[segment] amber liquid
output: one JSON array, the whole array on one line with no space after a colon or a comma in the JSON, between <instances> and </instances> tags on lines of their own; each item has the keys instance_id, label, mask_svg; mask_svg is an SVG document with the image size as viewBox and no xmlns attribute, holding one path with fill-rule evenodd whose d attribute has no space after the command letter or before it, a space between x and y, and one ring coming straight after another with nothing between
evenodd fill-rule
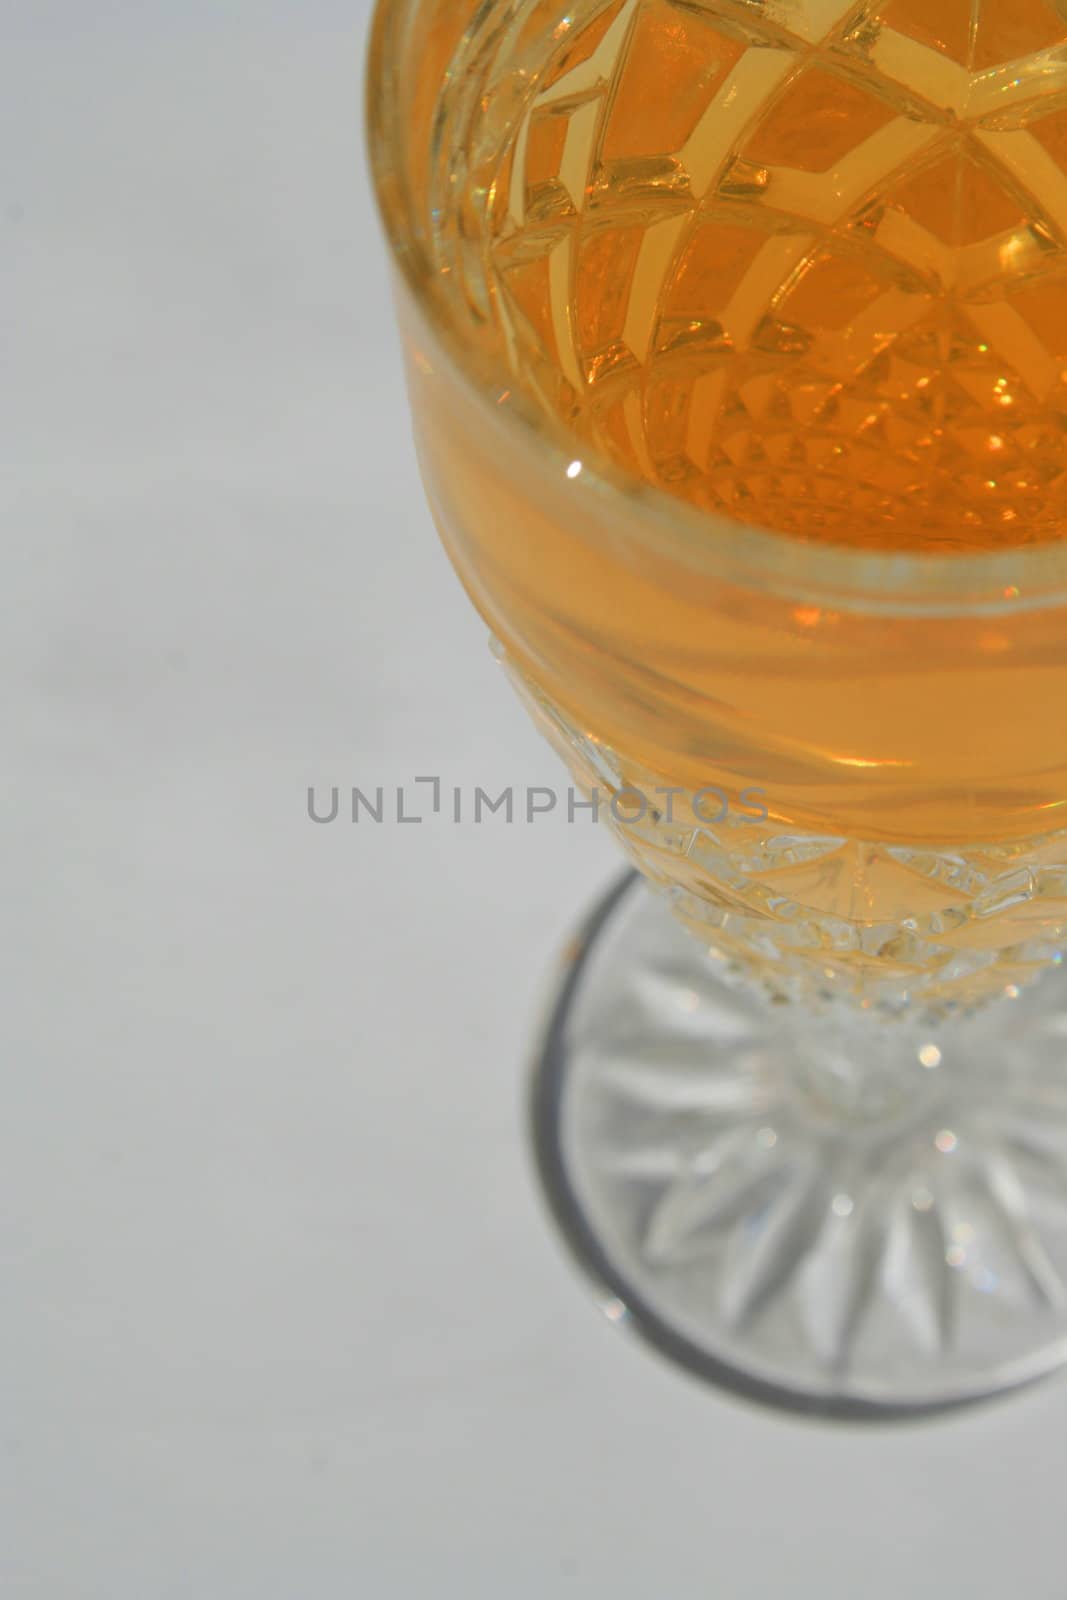
<instances>
[{"instance_id":1,"label":"amber liquid","mask_svg":"<svg viewBox=\"0 0 1067 1600\"><path fill-rule=\"evenodd\" d=\"M504 416L518 393L571 431L576 461L599 454L707 513L709 549L728 519L784 531L799 539L923 554L1020 548L1063 538L1067 500L1067 67L1058 59L1067 23L1046 0L621 0L565 6L532 3L491 8L465 38L475 7L430 6L411 114L414 156L439 282L466 334L503 376L493 399ZM936 617L754 590L616 547L585 525L582 482L549 481L505 430L490 440L476 404L413 312L409 344L423 466L443 536L473 597L520 665L581 730L619 752L628 770L767 793L773 823L854 838L949 844L1031 838L1067 824L1067 623L1056 605L1019 611L1020 584L1006 583L1003 606Z\"/></svg>"},{"instance_id":2,"label":"amber liquid","mask_svg":"<svg viewBox=\"0 0 1067 1600\"><path fill-rule=\"evenodd\" d=\"M708 510L813 538L890 547L972 549L1063 537L1067 492L1067 75L1048 51L1067 42L1067 23L1046 0L895 0L889 4L770 5L614 0L607 4L541 9L502 60L498 40L471 45L468 77L489 74L474 108L459 104L446 157L438 245L443 263L526 387L629 469Z\"/></svg>"}]
</instances>

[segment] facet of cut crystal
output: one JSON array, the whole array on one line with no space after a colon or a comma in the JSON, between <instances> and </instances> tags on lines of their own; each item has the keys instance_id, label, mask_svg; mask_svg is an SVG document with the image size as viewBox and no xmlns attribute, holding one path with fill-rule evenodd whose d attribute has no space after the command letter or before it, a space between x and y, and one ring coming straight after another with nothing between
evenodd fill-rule
<instances>
[{"instance_id":1,"label":"facet of cut crystal","mask_svg":"<svg viewBox=\"0 0 1067 1600\"><path fill-rule=\"evenodd\" d=\"M896 0L749 3L745 0L594 0L558 8L528 2L513 12L541 20L522 53L491 7L455 70L470 82L439 133L441 270L463 286L480 322L511 352L517 379L628 468L709 510L811 537L935 546L1051 537L1067 517L1063 440L1067 421L1067 19L1051 0L985 0L979 5Z\"/></svg>"},{"instance_id":2,"label":"facet of cut crystal","mask_svg":"<svg viewBox=\"0 0 1067 1600\"><path fill-rule=\"evenodd\" d=\"M668 804L662 797L673 788L666 776L638 768L577 727L531 682L511 667L511 677L538 725L587 795L599 795L601 819L654 888L665 896L678 918L740 978L757 983L770 996L816 1006L840 999L869 1010L944 1016L996 997L1010 984L1021 988L1062 960L1067 944L1067 829L1026 841L945 851L782 831L781 823L747 815L743 794L701 798L673 790ZM644 805L610 805L614 796L639 796ZM725 812L720 821L707 821L709 804Z\"/></svg>"},{"instance_id":3,"label":"facet of cut crystal","mask_svg":"<svg viewBox=\"0 0 1067 1600\"><path fill-rule=\"evenodd\" d=\"M829 1008L797 1025L791 1008L770 1006L753 988L731 982L728 966L676 924L656 897L633 883L612 895L574 946L541 1057L535 1092L535 1136L548 1197L584 1265L604 1287L617 1322L622 1316L673 1357L709 1377L776 1404L832 1414L889 1414L934 1408L980 1398L1048 1372L1062 1361L1067 1337L1067 999L1061 974L1049 974L1019 1005L1019 987L1001 982L1000 999L977 1016L960 1015L934 1028L914 1014L891 1026L851 1008Z\"/></svg>"}]
</instances>

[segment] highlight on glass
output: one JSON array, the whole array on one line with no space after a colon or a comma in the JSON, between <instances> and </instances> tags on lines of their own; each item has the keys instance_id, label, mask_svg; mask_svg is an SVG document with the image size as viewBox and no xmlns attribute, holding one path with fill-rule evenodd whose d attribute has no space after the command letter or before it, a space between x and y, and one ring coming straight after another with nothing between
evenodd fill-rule
<instances>
[{"instance_id":1,"label":"highlight on glass","mask_svg":"<svg viewBox=\"0 0 1067 1600\"><path fill-rule=\"evenodd\" d=\"M379 0L369 60L370 151L391 249L419 459L439 533L522 698L582 789L616 797L609 819L636 870L595 909L567 960L540 1053L532 1113L540 1166L555 1215L610 1311L692 1370L778 1404L832 1414L896 1414L964 1403L1044 1375L1067 1353L1067 991L1060 975L1067 923L1067 19L1049 0Z\"/></svg>"}]
</instances>

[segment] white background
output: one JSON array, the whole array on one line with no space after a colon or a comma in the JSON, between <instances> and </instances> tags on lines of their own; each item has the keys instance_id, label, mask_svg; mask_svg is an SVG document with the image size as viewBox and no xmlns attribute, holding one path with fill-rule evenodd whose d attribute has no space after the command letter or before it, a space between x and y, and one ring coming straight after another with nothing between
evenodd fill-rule
<instances>
[{"instance_id":1,"label":"white background","mask_svg":"<svg viewBox=\"0 0 1067 1600\"><path fill-rule=\"evenodd\" d=\"M901 1595L1064 1600L1067 1382L952 1421L878 1432L806 1425L747 1409L679 1376L601 1321L543 1217L527 1165L520 1108L524 1060L557 942L615 860L591 827L313 827L304 810L308 783L375 786L435 772L463 785L552 782L557 774L488 657L483 631L437 549L415 476L380 243L364 173L358 98L367 0L0 0L0 352L2 356L3 1101L0 1135L0 1594L11 1600L656 1600L894 1600Z\"/></svg>"}]
</instances>

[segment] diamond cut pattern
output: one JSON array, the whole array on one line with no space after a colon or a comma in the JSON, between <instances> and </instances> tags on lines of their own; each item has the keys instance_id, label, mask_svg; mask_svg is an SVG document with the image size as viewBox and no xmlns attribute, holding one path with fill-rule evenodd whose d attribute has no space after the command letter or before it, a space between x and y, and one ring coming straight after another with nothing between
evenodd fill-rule
<instances>
[{"instance_id":1,"label":"diamond cut pattern","mask_svg":"<svg viewBox=\"0 0 1067 1600\"><path fill-rule=\"evenodd\" d=\"M1067 422L1067 178L1066 174L1067 24L1047 0L987 0L974 6L930 0L806 0L801 4L720 0L619 0L574 8L519 60L503 40L487 43L465 116L446 143L449 175L469 147L485 154L464 176L469 190L496 196L479 248L458 252L476 304L487 276L492 315L522 377L610 453L700 505L801 533L864 540L879 522L929 544L1043 537L1067 517L1060 439ZM773 435L746 400L754 384L782 397ZM513 107L502 142L475 136L488 105ZM1029 315L1042 292L1054 308Z\"/></svg>"},{"instance_id":2,"label":"diamond cut pattern","mask_svg":"<svg viewBox=\"0 0 1067 1600\"><path fill-rule=\"evenodd\" d=\"M668 898L679 918L741 976L759 981L774 997L811 1005L842 997L865 1008L939 1016L975 1005L1033 980L1051 965L1061 965L1067 944L1067 830L1016 844L942 852L836 838L783 833L777 823L749 821L737 813L711 826L664 775L643 771L577 729L540 689L510 666L513 681L538 725L587 795L599 795L602 819L649 882ZM613 796L635 791L647 799L643 816L622 820L608 804ZM670 818L657 811L657 792L674 788Z\"/></svg>"}]
</instances>

